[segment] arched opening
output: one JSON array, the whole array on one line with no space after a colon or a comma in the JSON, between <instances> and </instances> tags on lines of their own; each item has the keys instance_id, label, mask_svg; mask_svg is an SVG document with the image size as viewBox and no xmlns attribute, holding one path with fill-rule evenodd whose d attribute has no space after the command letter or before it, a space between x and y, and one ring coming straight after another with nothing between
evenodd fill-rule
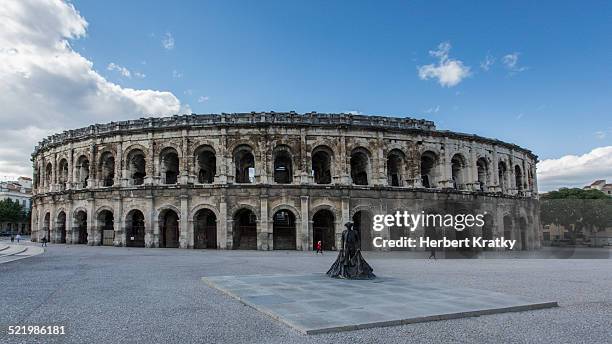
<instances>
[{"instance_id":1,"label":"arched opening","mask_svg":"<svg viewBox=\"0 0 612 344\"><path fill-rule=\"evenodd\" d=\"M77 169L76 169L78 185L81 188L87 188L87 184L89 179L89 168L90 164L88 159L85 155L81 155L77 161Z\"/></svg>"},{"instance_id":2,"label":"arched opening","mask_svg":"<svg viewBox=\"0 0 612 344\"><path fill-rule=\"evenodd\" d=\"M101 157L100 160L99 174L101 182L103 187L109 187L114 185L115 169L115 158L111 152L104 152Z\"/></svg>"},{"instance_id":3,"label":"arched opening","mask_svg":"<svg viewBox=\"0 0 612 344\"><path fill-rule=\"evenodd\" d=\"M360 239L361 246L361 250L367 251L372 249L372 225L373 225L371 212L366 211L358 211L353 215L352 220L354 225L354 229L358 231Z\"/></svg>"},{"instance_id":4,"label":"arched opening","mask_svg":"<svg viewBox=\"0 0 612 344\"><path fill-rule=\"evenodd\" d=\"M131 247L145 247L145 227L144 214L140 210L134 209L129 212L126 217L126 246Z\"/></svg>"},{"instance_id":5,"label":"arched opening","mask_svg":"<svg viewBox=\"0 0 612 344\"><path fill-rule=\"evenodd\" d=\"M127 161L128 176L131 185L140 185L144 184L144 179L146 176L146 164L145 155L143 151L139 149L134 149L128 154Z\"/></svg>"},{"instance_id":6,"label":"arched opening","mask_svg":"<svg viewBox=\"0 0 612 344\"><path fill-rule=\"evenodd\" d=\"M101 245L108 246L112 246L114 239L114 216L112 212L108 210L103 210L98 213L97 222L98 220L98 229L100 233L101 237Z\"/></svg>"},{"instance_id":7,"label":"arched opening","mask_svg":"<svg viewBox=\"0 0 612 344\"><path fill-rule=\"evenodd\" d=\"M46 239L47 242L50 241L51 237L51 230L50 217L50 213L46 213L44 218L43 227L43 232L44 234L43 239Z\"/></svg>"},{"instance_id":8,"label":"arched opening","mask_svg":"<svg viewBox=\"0 0 612 344\"><path fill-rule=\"evenodd\" d=\"M58 243L66 243L66 235L67 237L66 228L66 215L64 211L62 211L58 214L56 226L57 234L57 239L56 239Z\"/></svg>"},{"instance_id":9,"label":"arched opening","mask_svg":"<svg viewBox=\"0 0 612 344\"><path fill-rule=\"evenodd\" d=\"M531 191L534 189L533 178L532 166L528 166L527 172L528 180L528 190Z\"/></svg>"},{"instance_id":10,"label":"arched opening","mask_svg":"<svg viewBox=\"0 0 612 344\"><path fill-rule=\"evenodd\" d=\"M66 159L61 159L59 163L58 178L60 186L62 189L66 189L68 186L69 173L68 172L68 163Z\"/></svg>"},{"instance_id":11,"label":"arched opening","mask_svg":"<svg viewBox=\"0 0 612 344\"><path fill-rule=\"evenodd\" d=\"M507 169L506 164L502 161L501 160L498 164L498 176L500 191L502 192L506 192L507 190Z\"/></svg>"},{"instance_id":12,"label":"arched opening","mask_svg":"<svg viewBox=\"0 0 612 344\"><path fill-rule=\"evenodd\" d=\"M236 183L255 183L255 160L252 151L251 147L244 145L238 147L234 152L235 173L235 177Z\"/></svg>"},{"instance_id":13,"label":"arched opening","mask_svg":"<svg viewBox=\"0 0 612 344\"><path fill-rule=\"evenodd\" d=\"M274 182L280 184L288 184L292 183L293 179L292 157L291 153L287 147L278 147L274 153Z\"/></svg>"},{"instance_id":14,"label":"arched opening","mask_svg":"<svg viewBox=\"0 0 612 344\"><path fill-rule=\"evenodd\" d=\"M403 184L402 171L404 171L404 164L405 158L404 153L397 149L393 149L389 154L387 160L387 169L388 185L393 186L402 186Z\"/></svg>"},{"instance_id":15,"label":"arched opening","mask_svg":"<svg viewBox=\"0 0 612 344\"><path fill-rule=\"evenodd\" d=\"M87 213L81 210L76 212L75 217L75 226L74 230L76 231L77 235L77 244L88 244L87 221Z\"/></svg>"},{"instance_id":16,"label":"arched opening","mask_svg":"<svg viewBox=\"0 0 612 344\"><path fill-rule=\"evenodd\" d=\"M45 181L46 185L45 185L47 188L51 186L53 183L53 177L52 172L53 174L53 168L51 163L49 163L46 165L45 172Z\"/></svg>"},{"instance_id":17,"label":"arched opening","mask_svg":"<svg viewBox=\"0 0 612 344\"><path fill-rule=\"evenodd\" d=\"M274 250L296 250L296 219L294 214L288 210L278 210L273 217L273 246Z\"/></svg>"},{"instance_id":18,"label":"arched opening","mask_svg":"<svg viewBox=\"0 0 612 344\"><path fill-rule=\"evenodd\" d=\"M466 165L465 158L460 154L455 154L451 160L451 173L453 184L453 188L457 190L461 190L465 189L465 183Z\"/></svg>"},{"instance_id":19,"label":"arched opening","mask_svg":"<svg viewBox=\"0 0 612 344\"><path fill-rule=\"evenodd\" d=\"M313 150L312 157L312 171L315 183L318 184L331 184L331 159L332 155L331 150L327 147L323 146L319 146Z\"/></svg>"},{"instance_id":20,"label":"arched opening","mask_svg":"<svg viewBox=\"0 0 612 344\"><path fill-rule=\"evenodd\" d=\"M257 219L254 213L249 209L243 208L236 212L234 216L233 247L234 249L257 250Z\"/></svg>"},{"instance_id":21,"label":"arched opening","mask_svg":"<svg viewBox=\"0 0 612 344\"><path fill-rule=\"evenodd\" d=\"M179 159L177 151L173 147L168 147L163 149L160 155L160 168L162 180L162 184L176 184L178 180L179 170Z\"/></svg>"},{"instance_id":22,"label":"arched opening","mask_svg":"<svg viewBox=\"0 0 612 344\"><path fill-rule=\"evenodd\" d=\"M369 155L368 151L363 148L355 148L351 154L350 163L351 173L351 177L354 185L368 185L369 163Z\"/></svg>"},{"instance_id":23,"label":"arched opening","mask_svg":"<svg viewBox=\"0 0 612 344\"><path fill-rule=\"evenodd\" d=\"M527 222L525 218L521 217L519 220L520 241L520 250L527 250Z\"/></svg>"},{"instance_id":24,"label":"arched opening","mask_svg":"<svg viewBox=\"0 0 612 344\"><path fill-rule=\"evenodd\" d=\"M209 146L202 146L197 149L195 154L196 162L196 166L198 179L198 183L203 184L210 184L214 182L214 178L216 174L216 157L215 152L213 148Z\"/></svg>"},{"instance_id":25,"label":"arched opening","mask_svg":"<svg viewBox=\"0 0 612 344\"><path fill-rule=\"evenodd\" d=\"M170 209L165 209L160 212L159 218L160 246L162 248L179 248L179 218L176 212Z\"/></svg>"},{"instance_id":26,"label":"arched opening","mask_svg":"<svg viewBox=\"0 0 612 344\"><path fill-rule=\"evenodd\" d=\"M436 154L430 151L425 151L421 156L420 166L421 176L421 181L422 187L427 188L436 188L437 179L437 174L436 167L438 159Z\"/></svg>"},{"instance_id":27,"label":"arched opening","mask_svg":"<svg viewBox=\"0 0 612 344\"><path fill-rule=\"evenodd\" d=\"M489 181L489 172L487 160L484 158L479 158L477 161L477 173L478 183L480 191L482 191L486 192Z\"/></svg>"},{"instance_id":28,"label":"arched opening","mask_svg":"<svg viewBox=\"0 0 612 344\"><path fill-rule=\"evenodd\" d=\"M509 216L504 216L503 219L503 239L508 240L512 240L512 236L513 222L511 217Z\"/></svg>"},{"instance_id":29,"label":"arched opening","mask_svg":"<svg viewBox=\"0 0 612 344\"><path fill-rule=\"evenodd\" d=\"M194 248L199 249L217 249L217 219L215 213L208 209L201 209L195 214L194 221Z\"/></svg>"},{"instance_id":30,"label":"arched opening","mask_svg":"<svg viewBox=\"0 0 612 344\"><path fill-rule=\"evenodd\" d=\"M331 211L326 209L323 209L316 212L313 217L313 239L312 246L313 250L316 249L316 244L318 241L322 241L322 248L325 250L331 250L335 248L335 222L334 215Z\"/></svg>"},{"instance_id":31,"label":"arched opening","mask_svg":"<svg viewBox=\"0 0 612 344\"><path fill-rule=\"evenodd\" d=\"M523 177L521 168L519 165L515 165L514 171L515 177L515 183L516 187L519 192L523 190L523 180L522 182Z\"/></svg>"}]
</instances>

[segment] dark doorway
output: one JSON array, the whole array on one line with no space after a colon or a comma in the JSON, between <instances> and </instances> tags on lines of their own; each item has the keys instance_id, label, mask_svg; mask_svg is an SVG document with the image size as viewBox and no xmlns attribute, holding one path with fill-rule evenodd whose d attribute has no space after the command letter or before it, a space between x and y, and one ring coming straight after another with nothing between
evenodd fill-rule
<instances>
[{"instance_id":1,"label":"dark doorway","mask_svg":"<svg viewBox=\"0 0 612 344\"><path fill-rule=\"evenodd\" d=\"M293 179L292 158L290 152L287 150L279 150L275 153L274 162L274 182L280 184L288 184L292 183Z\"/></svg>"},{"instance_id":2,"label":"dark doorway","mask_svg":"<svg viewBox=\"0 0 612 344\"><path fill-rule=\"evenodd\" d=\"M179 229L178 216L176 212L170 209L166 209L161 212L159 220L160 230L160 247L165 248L179 248Z\"/></svg>"},{"instance_id":3,"label":"dark doorway","mask_svg":"<svg viewBox=\"0 0 612 344\"><path fill-rule=\"evenodd\" d=\"M234 249L257 250L257 225L255 213L248 209L242 209L235 213L234 220L233 247Z\"/></svg>"},{"instance_id":4,"label":"dark doorway","mask_svg":"<svg viewBox=\"0 0 612 344\"><path fill-rule=\"evenodd\" d=\"M131 247L145 247L145 226L144 217L143 213L139 210L133 210L128 213L126 220L126 246Z\"/></svg>"},{"instance_id":5,"label":"dark doorway","mask_svg":"<svg viewBox=\"0 0 612 344\"><path fill-rule=\"evenodd\" d=\"M66 243L66 235L67 237L66 228L66 216L65 212L61 211L58 215L56 227L57 229L57 236L58 234L57 242L60 243Z\"/></svg>"},{"instance_id":6,"label":"dark doorway","mask_svg":"<svg viewBox=\"0 0 612 344\"><path fill-rule=\"evenodd\" d=\"M84 211L78 211L75 216L75 225L74 229L77 233L77 244L87 244L88 237L87 228L87 213Z\"/></svg>"},{"instance_id":7,"label":"dark doorway","mask_svg":"<svg viewBox=\"0 0 612 344\"><path fill-rule=\"evenodd\" d=\"M108 210L102 210L98 215L98 226L101 236L101 245L108 246L112 246L114 239L114 217L112 212Z\"/></svg>"},{"instance_id":8,"label":"dark doorway","mask_svg":"<svg viewBox=\"0 0 612 344\"><path fill-rule=\"evenodd\" d=\"M217 249L217 219L214 213L208 209L201 209L195 214L194 235L194 248L199 249Z\"/></svg>"},{"instance_id":9,"label":"dark doorway","mask_svg":"<svg viewBox=\"0 0 612 344\"><path fill-rule=\"evenodd\" d=\"M361 246L361 250L368 251L366 250L371 250L372 244L372 217L370 213L366 211L359 211L354 214L352 220L354 224L354 229L358 231L360 236Z\"/></svg>"},{"instance_id":10,"label":"dark doorway","mask_svg":"<svg viewBox=\"0 0 612 344\"><path fill-rule=\"evenodd\" d=\"M331 184L331 150L326 147L318 147L313 151L312 158L312 168L315 184Z\"/></svg>"},{"instance_id":11,"label":"dark doorway","mask_svg":"<svg viewBox=\"0 0 612 344\"><path fill-rule=\"evenodd\" d=\"M296 228L295 217L293 213L287 210L278 210L273 217L273 246L274 250L296 250Z\"/></svg>"},{"instance_id":12,"label":"dark doorway","mask_svg":"<svg viewBox=\"0 0 612 344\"><path fill-rule=\"evenodd\" d=\"M324 209L318 211L313 217L313 239L312 246L313 250L316 249L316 243L321 240L322 246L324 250L331 250L335 248L335 227L334 214L329 210Z\"/></svg>"}]
</instances>

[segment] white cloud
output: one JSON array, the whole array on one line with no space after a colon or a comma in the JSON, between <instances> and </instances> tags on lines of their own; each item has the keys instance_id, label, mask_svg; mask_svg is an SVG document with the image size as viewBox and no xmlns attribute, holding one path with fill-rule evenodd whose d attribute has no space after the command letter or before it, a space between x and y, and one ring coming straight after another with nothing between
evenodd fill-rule
<instances>
[{"instance_id":1,"label":"white cloud","mask_svg":"<svg viewBox=\"0 0 612 344\"><path fill-rule=\"evenodd\" d=\"M136 76L138 78L146 78L146 74L138 72L134 72L134 76Z\"/></svg>"},{"instance_id":2,"label":"white cloud","mask_svg":"<svg viewBox=\"0 0 612 344\"><path fill-rule=\"evenodd\" d=\"M0 114L0 136L5 140L0 151L0 175L18 176L23 174L31 175L30 155L36 143L48 134L96 123L146 116L178 113L181 108L180 101L170 92L126 88L108 81L93 69L93 63L71 48L69 41L85 37L88 24L72 5L59 0L6 1L0 8L0 62L0 103L2 107Z\"/></svg>"},{"instance_id":3,"label":"white cloud","mask_svg":"<svg viewBox=\"0 0 612 344\"><path fill-rule=\"evenodd\" d=\"M111 71L115 71L119 73L123 76L129 78L131 78L131 73L128 69L124 67L111 62L107 67L107 70Z\"/></svg>"},{"instance_id":4,"label":"white cloud","mask_svg":"<svg viewBox=\"0 0 612 344\"><path fill-rule=\"evenodd\" d=\"M207 96L200 96L197 101L199 102L197 103L202 103L208 101L209 99L209 97Z\"/></svg>"},{"instance_id":5,"label":"white cloud","mask_svg":"<svg viewBox=\"0 0 612 344\"><path fill-rule=\"evenodd\" d=\"M177 71L178 70L173 70L172 72L172 76L175 80L176 79L182 78L183 74L182 73Z\"/></svg>"},{"instance_id":6,"label":"white cloud","mask_svg":"<svg viewBox=\"0 0 612 344\"><path fill-rule=\"evenodd\" d=\"M438 105L434 107L432 107L424 111L425 113L429 114L433 114L439 112L440 108L440 106Z\"/></svg>"},{"instance_id":7,"label":"white cloud","mask_svg":"<svg viewBox=\"0 0 612 344\"><path fill-rule=\"evenodd\" d=\"M538 172L538 182L540 191L548 191L564 187L581 187L586 185L597 179L606 179L612 183L612 146L605 146L596 148L589 152L580 156L572 155L568 155L555 159L547 159L539 162L537 166Z\"/></svg>"},{"instance_id":8,"label":"white cloud","mask_svg":"<svg viewBox=\"0 0 612 344\"><path fill-rule=\"evenodd\" d=\"M528 68L523 66L519 66L518 61L519 63L519 57L520 53L518 52L513 52L502 57L502 62L504 65L510 72L515 73L521 72L527 70Z\"/></svg>"},{"instance_id":9,"label":"white cloud","mask_svg":"<svg viewBox=\"0 0 612 344\"><path fill-rule=\"evenodd\" d=\"M495 58L489 54L488 53L485 57L485 61L484 59L480 64L481 69L486 70L484 71L489 71L490 67L494 64L495 60Z\"/></svg>"},{"instance_id":10,"label":"white cloud","mask_svg":"<svg viewBox=\"0 0 612 344\"><path fill-rule=\"evenodd\" d=\"M438 45L438 49L429 52L430 55L439 59L438 64L430 64L418 67L418 74L421 80L427 80L435 77L441 86L446 87L451 87L459 84L462 80L470 75L470 67L464 65L462 61L450 58L449 57L451 46L449 42L443 42Z\"/></svg>"},{"instance_id":11,"label":"white cloud","mask_svg":"<svg viewBox=\"0 0 612 344\"><path fill-rule=\"evenodd\" d=\"M171 50L174 49L175 43L175 41L171 33L170 32L166 32L163 37L161 42L163 47L167 50Z\"/></svg>"}]
</instances>

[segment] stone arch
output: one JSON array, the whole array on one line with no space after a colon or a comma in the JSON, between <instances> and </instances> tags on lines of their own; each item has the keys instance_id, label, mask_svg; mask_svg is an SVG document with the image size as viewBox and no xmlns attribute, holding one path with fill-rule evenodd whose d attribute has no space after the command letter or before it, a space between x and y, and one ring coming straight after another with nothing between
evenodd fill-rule
<instances>
[{"instance_id":1,"label":"stone arch","mask_svg":"<svg viewBox=\"0 0 612 344\"><path fill-rule=\"evenodd\" d=\"M311 167L312 175L316 184L329 184L332 182L333 168L333 163L334 157L333 150L329 146L321 144L316 146L312 151L311 156Z\"/></svg>"},{"instance_id":2,"label":"stone arch","mask_svg":"<svg viewBox=\"0 0 612 344\"><path fill-rule=\"evenodd\" d=\"M453 188L457 190L462 190L466 189L466 183L468 179L467 172L468 174L468 166L467 161L465 157L462 153L457 153L452 156L451 161L451 177L453 184Z\"/></svg>"},{"instance_id":3,"label":"stone arch","mask_svg":"<svg viewBox=\"0 0 612 344\"><path fill-rule=\"evenodd\" d=\"M240 207L234 212L232 217L233 221L233 249L249 249L253 250L257 249L257 242L258 226L257 215L248 207Z\"/></svg>"},{"instance_id":4,"label":"stone arch","mask_svg":"<svg viewBox=\"0 0 612 344\"><path fill-rule=\"evenodd\" d=\"M100 238L100 244L106 246L112 246L114 242L114 237L115 233L114 228L114 213L111 207L105 206L101 206L96 213L96 217L97 225L96 230Z\"/></svg>"},{"instance_id":5,"label":"stone arch","mask_svg":"<svg viewBox=\"0 0 612 344\"><path fill-rule=\"evenodd\" d=\"M270 211L270 213L273 214L280 210L287 210L292 212L296 218L297 222L301 221L301 213L295 206L285 203L274 206ZM268 219L273 222L273 215Z\"/></svg>"},{"instance_id":6,"label":"stone arch","mask_svg":"<svg viewBox=\"0 0 612 344\"><path fill-rule=\"evenodd\" d=\"M523 184L523 174L521 166L518 164L517 163L514 167L514 171L515 183L517 191L521 192L524 189Z\"/></svg>"},{"instance_id":7,"label":"stone arch","mask_svg":"<svg viewBox=\"0 0 612 344\"><path fill-rule=\"evenodd\" d=\"M159 157L159 167L161 180L162 184L177 184L180 173L180 159L181 159L179 151L174 146L167 145L160 150Z\"/></svg>"},{"instance_id":8,"label":"stone arch","mask_svg":"<svg viewBox=\"0 0 612 344\"><path fill-rule=\"evenodd\" d=\"M350 173L353 184L358 185L366 185L370 184L372 177L372 156L369 150L364 147L360 146L355 148L351 151L350 160Z\"/></svg>"},{"instance_id":9,"label":"stone arch","mask_svg":"<svg viewBox=\"0 0 612 344\"><path fill-rule=\"evenodd\" d=\"M294 171L294 155L291 149L288 145L283 144L277 146L273 149L272 156L272 163L273 179L275 183L280 184L292 184L294 177L293 175Z\"/></svg>"},{"instance_id":10,"label":"stone arch","mask_svg":"<svg viewBox=\"0 0 612 344\"><path fill-rule=\"evenodd\" d=\"M45 167L45 176L44 181L45 179L45 185L47 188L50 187L53 183L53 164L50 162L48 162Z\"/></svg>"},{"instance_id":11,"label":"stone arch","mask_svg":"<svg viewBox=\"0 0 612 344\"><path fill-rule=\"evenodd\" d=\"M126 246L131 247L145 247L145 227L146 229L145 220L144 212L137 208L133 208L127 212L125 221L126 235Z\"/></svg>"},{"instance_id":12,"label":"stone arch","mask_svg":"<svg viewBox=\"0 0 612 344\"><path fill-rule=\"evenodd\" d=\"M439 155L431 150L426 150L421 154L420 159L420 167L421 183L422 187L427 188L433 188L437 187L438 180L440 176L439 169Z\"/></svg>"},{"instance_id":13,"label":"stone arch","mask_svg":"<svg viewBox=\"0 0 612 344\"><path fill-rule=\"evenodd\" d=\"M313 224L312 249L316 249L316 245L318 241L321 241L323 250L332 250L335 246L335 231L337 215L328 207L320 206L318 210L313 210L313 214L312 218Z\"/></svg>"},{"instance_id":14,"label":"stone arch","mask_svg":"<svg viewBox=\"0 0 612 344\"><path fill-rule=\"evenodd\" d=\"M104 150L100 155L98 167L98 174L101 186L105 187L109 187L114 185L115 173L115 165L116 163L115 158L115 154L109 150Z\"/></svg>"},{"instance_id":15,"label":"stone arch","mask_svg":"<svg viewBox=\"0 0 612 344\"><path fill-rule=\"evenodd\" d=\"M220 213L218 209L213 205L209 203L198 203L197 205L192 207L190 212L192 221L195 221L195 214L199 211L203 209L207 209L213 212L216 217L218 222L220 218Z\"/></svg>"},{"instance_id":16,"label":"stone arch","mask_svg":"<svg viewBox=\"0 0 612 344\"><path fill-rule=\"evenodd\" d=\"M131 149L127 153L125 156L125 166L127 171L127 175L130 185L140 185L144 184L144 180L146 176L146 170L147 172L146 163L147 159L146 155L145 150L138 147L141 145L133 145Z\"/></svg>"},{"instance_id":17,"label":"stone arch","mask_svg":"<svg viewBox=\"0 0 612 344\"><path fill-rule=\"evenodd\" d=\"M218 247L217 238L217 231L218 217L212 209L205 207L200 207L193 215L194 249L215 249Z\"/></svg>"},{"instance_id":18,"label":"stone arch","mask_svg":"<svg viewBox=\"0 0 612 344\"><path fill-rule=\"evenodd\" d=\"M386 164L387 178L387 182L389 186L404 186L404 181L406 169L406 156L404 152L397 148L393 148L387 155Z\"/></svg>"},{"instance_id":19,"label":"stone arch","mask_svg":"<svg viewBox=\"0 0 612 344\"><path fill-rule=\"evenodd\" d=\"M157 217L159 217L162 212L166 210L171 210L175 212L178 216L179 217L179 221L181 220L180 218L181 214L180 210L177 206L170 204L164 204L156 209Z\"/></svg>"},{"instance_id":20,"label":"stone arch","mask_svg":"<svg viewBox=\"0 0 612 344\"><path fill-rule=\"evenodd\" d=\"M179 226L180 218L180 211L175 211L172 206L167 206L162 208L159 212L158 218L159 230L159 248L176 248L180 247L180 230Z\"/></svg>"},{"instance_id":21,"label":"stone arch","mask_svg":"<svg viewBox=\"0 0 612 344\"><path fill-rule=\"evenodd\" d=\"M56 217L56 239L55 241L59 243L66 243L67 233L67 217L66 212L62 209L58 211L58 215Z\"/></svg>"},{"instance_id":22,"label":"stone arch","mask_svg":"<svg viewBox=\"0 0 612 344\"><path fill-rule=\"evenodd\" d=\"M76 237L76 244L88 244L88 233L87 229L88 225L87 220L88 222L88 214L86 209L82 207L77 207L73 212L73 217L72 215L74 225L73 226L73 231Z\"/></svg>"},{"instance_id":23,"label":"stone arch","mask_svg":"<svg viewBox=\"0 0 612 344\"><path fill-rule=\"evenodd\" d=\"M490 166L489 162L486 158L481 156L477 159L476 163L477 173L477 179L479 190L486 192L490 183L491 178L490 173Z\"/></svg>"},{"instance_id":24,"label":"stone arch","mask_svg":"<svg viewBox=\"0 0 612 344\"><path fill-rule=\"evenodd\" d=\"M59 161L58 165L57 178L61 188L65 190L68 186L69 180L69 167L68 160L65 158L61 158Z\"/></svg>"},{"instance_id":25,"label":"stone arch","mask_svg":"<svg viewBox=\"0 0 612 344\"><path fill-rule=\"evenodd\" d=\"M232 152L232 159L235 171L235 183L255 183L256 172L255 155L255 151L250 145L246 144L242 144L235 147Z\"/></svg>"},{"instance_id":26,"label":"stone arch","mask_svg":"<svg viewBox=\"0 0 612 344\"><path fill-rule=\"evenodd\" d=\"M51 215L49 211L46 211L44 216L43 225L43 238L46 238L47 242L51 240L51 221L50 217Z\"/></svg>"},{"instance_id":27,"label":"stone arch","mask_svg":"<svg viewBox=\"0 0 612 344\"><path fill-rule=\"evenodd\" d=\"M214 182L215 177L217 174L217 161L216 152L213 146L209 144L200 144L194 151L194 164L195 170L197 177L197 182L201 184L210 184Z\"/></svg>"},{"instance_id":28,"label":"stone arch","mask_svg":"<svg viewBox=\"0 0 612 344\"><path fill-rule=\"evenodd\" d=\"M509 184L508 179L508 170L507 165L504 161L500 160L498 162L498 180L499 182L500 192L504 193L507 192Z\"/></svg>"},{"instance_id":29,"label":"stone arch","mask_svg":"<svg viewBox=\"0 0 612 344\"><path fill-rule=\"evenodd\" d=\"M81 188L86 188L90 175L90 165L89 156L83 154L78 157L77 161L76 170L76 178L77 186Z\"/></svg>"},{"instance_id":30,"label":"stone arch","mask_svg":"<svg viewBox=\"0 0 612 344\"><path fill-rule=\"evenodd\" d=\"M290 210L286 207L282 207L273 213L272 217L273 237L273 249L278 250L295 250L297 246L296 238L297 240L297 216Z\"/></svg>"}]
</instances>

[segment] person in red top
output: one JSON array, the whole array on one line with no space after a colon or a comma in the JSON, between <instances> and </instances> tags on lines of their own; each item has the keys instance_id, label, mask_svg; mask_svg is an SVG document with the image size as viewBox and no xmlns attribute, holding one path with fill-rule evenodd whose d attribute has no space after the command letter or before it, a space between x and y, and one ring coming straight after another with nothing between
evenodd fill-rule
<instances>
[{"instance_id":1,"label":"person in red top","mask_svg":"<svg viewBox=\"0 0 612 344\"><path fill-rule=\"evenodd\" d=\"M322 247L322 243L321 241L317 241L316 246L316 251L317 255L319 253L323 254Z\"/></svg>"}]
</instances>

